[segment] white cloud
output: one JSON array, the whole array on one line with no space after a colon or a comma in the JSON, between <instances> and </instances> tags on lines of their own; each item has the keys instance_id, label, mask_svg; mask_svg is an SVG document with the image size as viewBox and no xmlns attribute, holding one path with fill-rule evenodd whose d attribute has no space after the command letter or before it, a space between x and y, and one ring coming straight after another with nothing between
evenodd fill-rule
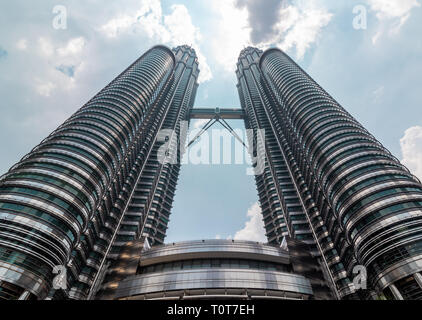
<instances>
[{"instance_id":1,"label":"white cloud","mask_svg":"<svg viewBox=\"0 0 422 320\"><path fill-rule=\"evenodd\" d=\"M76 57L80 55L86 45L86 41L84 37L80 37L71 39L63 46L58 46L54 44L51 40L43 37L38 40L39 51L42 56L49 58L53 57L57 58L57 56L64 58L69 57ZM26 45L26 41L21 44L22 45Z\"/></svg>"},{"instance_id":2,"label":"white cloud","mask_svg":"<svg viewBox=\"0 0 422 320\"><path fill-rule=\"evenodd\" d=\"M380 37L387 31L390 36L395 35L399 33L401 28L406 22L409 18L413 9L420 6L419 0L387 0L389 1L381 0L367 0L371 10L375 12L378 19L381 23L379 29L372 39L373 44L376 44Z\"/></svg>"},{"instance_id":3,"label":"white cloud","mask_svg":"<svg viewBox=\"0 0 422 320\"><path fill-rule=\"evenodd\" d=\"M176 45L180 45L184 42L188 42L186 44L190 45L194 42L201 40L202 36L198 28L193 25L191 18L187 9L184 5L174 5L170 7L172 11L170 15L163 16L164 20L164 25L171 35L171 42Z\"/></svg>"},{"instance_id":4,"label":"white cloud","mask_svg":"<svg viewBox=\"0 0 422 320\"><path fill-rule=\"evenodd\" d=\"M278 36L271 41L275 42L282 50L289 50L295 47L297 59L302 59L306 52L318 39L323 28L328 25L333 15L323 8L314 8L314 1L304 3L300 2L300 5L295 6L291 5L285 8L282 8L280 14L280 22L274 27L278 32Z\"/></svg>"},{"instance_id":5,"label":"white cloud","mask_svg":"<svg viewBox=\"0 0 422 320\"><path fill-rule=\"evenodd\" d=\"M27 40L25 39L21 39L16 43L16 48L17 46L18 50L22 50L23 51L27 49Z\"/></svg>"},{"instance_id":6,"label":"white cloud","mask_svg":"<svg viewBox=\"0 0 422 320\"><path fill-rule=\"evenodd\" d=\"M184 5L173 5L171 8L172 12L170 15L164 16L164 25L170 32L171 45L175 46L185 44L191 45L195 49L199 62L200 74L198 80L199 84L212 79L212 73L206 58L201 52L199 43L202 38L199 28L194 26L188 11Z\"/></svg>"},{"instance_id":7,"label":"white cloud","mask_svg":"<svg viewBox=\"0 0 422 320\"><path fill-rule=\"evenodd\" d=\"M376 101L376 103L380 101L380 100L383 96L385 92L385 88L384 86L380 86L375 90L373 91L374 101L375 103Z\"/></svg>"},{"instance_id":8,"label":"white cloud","mask_svg":"<svg viewBox=\"0 0 422 320\"><path fill-rule=\"evenodd\" d=\"M217 0L212 2L213 9L219 17L218 21L216 38L213 42L213 48L214 54L218 62L229 72L233 72L240 52L245 47L251 45L255 46L264 50L272 46L276 46L286 51L294 49L298 59L302 59L306 52L318 39L321 34L322 29L328 25L333 15L316 0L300 1L294 1L290 4L285 3L282 5L276 3L275 7L267 6L265 1L259 2L260 6L260 16L255 16L253 11L257 6L257 1L244 2L239 6L237 0ZM267 23L265 20L269 14L264 11L278 10L277 17L273 26L265 27L272 32L266 32L264 37L261 27ZM250 15L254 15L252 20ZM253 37L256 41L251 41Z\"/></svg>"},{"instance_id":9,"label":"white cloud","mask_svg":"<svg viewBox=\"0 0 422 320\"><path fill-rule=\"evenodd\" d=\"M400 18L400 19L409 15L411 10L416 7L420 6L419 0L387 0L389 1L381 0L367 0L370 5L372 10L376 11L376 16L377 14L378 19L382 20L396 18Z\"/></svg>"},{"instance_id":10,"label":"white cloud","mask_svg":"<svg viewBox=\"0 0 422 320\"><path fill-rule=\"evenodd\" d=\"M64 43L54 43L48 38L42 37L38 39L38 51L40 59L39 64L43 64L45 66L42 73L38 77L32 84L35 90L40 96L49 97L55 89L60 89L63 91L70 90L75 87L75 75L83 69L85 56L84 51L88 41L83 37L79 37L73 38Z\"/></svg>"},{"instance_id":11,"label":"white cloud","mask_svg":"<svg viewBox=\"0 0 422 320\"><path fill-rule=\"evenodd\" d=\"M58 48L57 53L61 56L77 55L81 53L84 48L86 44L86 42L84 38L83 37L80 37L69 40L66 46Z\"/></svg>"},{"instance_id":12,"label":"white cloud","mask_svg":"<svg viewBox=\"0 0 422 320\"><path fill-rule=\"evenodd\" d=\"M208 123L209 121L209 119L202 119L198 120L195 120L193 123L193 128L196 129L202 129L204 125Z\"/></svg>"},{"instance_id":13,"label":"white cloud","mask_svg":"<svg viewBox=\"0 0 422 320\"><path fill-rule=\"evenodd\" d=\"M265 235L264 224L262 218L261 209L258 203L255 203L248 209L247 216L250 219L245 223L245 227L237 232L234 237L234 240L244 240L262 242L266 242L268 241Z\"/></svg>"},{"instance_id":14,"label":"white cloud","mask_svg":"<svg viewBox=\"0 0 422 320\"><path fill-rule=\"evenodd\" d=\"M422 180L422 127L420 126L409 127L405 132L404 135L400 142L402 154L402 161L403 165L407 166L412 173Z\"/></svg>"},{"instance_id":15,"label":"white cloud","mask_svg":"<svg viewBox=\"0 0 422 320\"><path fill-rule=\"evenodd\" d=\"M125 15L127 16L123 16L115 18L110 20L99 29L107 36L111 38L115 38L117 37L119 33L124 32L132 26L134 22L133 17L131 16Z\"/></svg>"},{"instance_id":16,"label":"white cloud","mask_svg":"<svg viewBox=\"0 0 422 320\"><path fill-rule=\"evenodd\" d=\"M45 97L49 97L56 86L51 82L48 81L46 82L39 80L35 81L37 82L35 86L36 92L40 95Z\"/></svg>"},{"instance_id":17,"label":"white cloud","mask_svg":"<svg viewBox=\"0 0 422 320\"><path fill-rule=\"evenodd\" d=\"M169 15L163 15L160 0L141 0L139 10L132 14L127 14L118 16L110 20L98 29L110 38L115 38L123 34L133 35L141 34L145 34L151 39L172 46L176 46L186 44L191 46L195 49L199 61L200 73L198 82L201 83L212 79L212 73L206 58L202 53L200 47L200 43L202 36L199 29L193 23L190 15L187 9L184 5L177 4L170 7L171 11Z\"/></svg>"},{"instance_id":18,"label":"white cloud","mask_svg":"<svg viewBox=\"0 0 422 320\"><path fill-rule=\"evenodd\" d=\"M239 9L236 5L236 0L215 0L210 3L212 9L218 18L215 28L215 35L211 40L213 48L213 55L216 60L226 71L231 72L235 70L237 60L242 49L251 44L250 37L251 29L248 23L248 12L246 8Z\"/></svg>"},{"instance_id":19,"label":"white cloud","mask_svg":"<svg viewBox=\"0 0 422 320\"><path fill-rule=\"evenodd\" d=\"M54 49L53 45L50 40L43 37L39 38L38 42L41 55L48 57L54 54Z\"/></svg>"},{"instance_id":20,"label":"white cloud","mask_svg":"<svg viewBox=\"0 0 422 320\"><path fill-rule=\"evenodd\" d=\"M111 38L115 38L121 34L130 33L136 33L139 31L143 31L151 38L155 37L159 35L164 38L168 37L168 32L163 25L162 9L159 1L155 0L144 0L140 1L138 10L130 14L121 14L111 19L98 29Z\"/></svg>"},{"instance_id":21,"label":"white cloud","mask_svg":"<svg viewBox=\"0 0 422 320\"><path fill-rule=\"evenodd\" d=\"M378 41L382 35L383 33L382 31L378 31L372 38L372 42L374 46Z\"/></svg>"}]
</instances>

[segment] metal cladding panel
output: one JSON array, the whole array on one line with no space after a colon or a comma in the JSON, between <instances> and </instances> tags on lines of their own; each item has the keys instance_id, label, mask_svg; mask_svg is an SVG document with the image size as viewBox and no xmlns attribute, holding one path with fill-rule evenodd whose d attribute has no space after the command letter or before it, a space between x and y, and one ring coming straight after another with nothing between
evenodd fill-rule
<instances>
[{"instance_id":1,"label":"metal cladding panel","mask_svg":"<svg viewBox=\"0 0 422 320\"><path fill-rule=\"evenodd\" d=\"M305 278L301 276L292 274L277 272L268 272L256 270L230 269L231 270L221 269L217 271L211 269L209 270L202 270L158 273L147 275L141 275L124 280L120 283L116 293L116 299L120 299L138 295L153 293L182 290L203 289L252 289L269 290L294 293L309 296L313 294L310 282Z\"/></svg>"},{"instance_id":2,"label":"metal cladding panel","mask_svg":"<svg viewBox=\"0 0 422 320\"><path fill-rule=\"evenodd\" d=\"M310 205L307 210L319 224L327 228L322 233L314 232L318 241L328 235L330 244L321 242L320 248L325 252L335 249L340 259L332 272L334 280L342 273L351 275L353 267L357 265L364 265L367 269L372 288L380 291L401 278L421 270L413 261L406 265L408 259L419 260L422 253L422 186L418 180L356 120L290 58L283 52L277 49L269 49L261 56L258 63L263 78L261 82L264 93L271 102L266 107L267 112L273 116L273 121L280 124L280 134L285 136L294 161L299 173L304 179L299 183L306 185L313 200L315 209ZM345 268L340 273L341 265Z\"/></svg>"},{"instance_id":3,"label":"metal cladding panel","mask_svg":"<svg viewBox=\"0 0 422 320\"><path fill-rule=\"evenodd\" d=\"M98 268L104 251L102 248L109 239L106 235L115 218L112 212L112 207L129 176L129 171L134 164L134 152L140 149L141 136L139 131L144 127L161 91L170 79L175 65L175 59L171 50L162 46L157 46L148 51L67 120L28 154L6 174L0 179L0 262L10 265L10 271L3 273L2 280L14 284L19 285L39 298L45 298L52 284L53 268L60 265L68 267L68 286L77 281L83 265L87 265L91 268Z\"/></svg>"}]
</instances>

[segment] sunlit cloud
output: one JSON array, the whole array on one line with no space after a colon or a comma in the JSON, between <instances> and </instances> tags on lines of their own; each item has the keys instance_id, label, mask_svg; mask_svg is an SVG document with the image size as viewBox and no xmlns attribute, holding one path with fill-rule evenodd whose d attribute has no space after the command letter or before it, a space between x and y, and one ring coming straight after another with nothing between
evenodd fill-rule
<instances>
[{"instance_id":1,"label":"sunlit cloud","mask_svg":"<svg viewBox=\"0 0 422 320\"><path fill-rule=\"evenodd\" d=\"M234 240L244 240L262 242L267 242L267 237L266 239L265 233L264 224L262 216L261 209L258 203L255 203L248 209L247 216L249 220L246 222L244 228L238 231L234 236Z\"/></svg>"},{"instance_id":2,"label":"sunlit cloud","mask_svg":"<svg viewBox=\"0 0 422 320\"><path fill-rule=\"evenodd\" d=\"M139 8L135 13L131 14L120 15L111 19L98 29L109 38L116 38L120 35L127 34L134 36L140 34L144 34L157 42L174 46L186 44L192 46L195 50L197 54L201 70L198 82L201 83L212 79L212 73L206 58L203 54L200 47L200 43L202 36L199 29L193 23L188 10L185 5L177 4L170 7L170 14L166 15L163 14L161 4L159 0L140 1Z\"/></svg>"},{"instance_id":3,"label":"sunlit cloud","mask_svg":"<svg viewBox=\"0 0 422 320\"><path fill-rule=\"evenodd\" d=\"M391 0L387 1L381 0L367 0L371 10L375 12L376 16L380 22L378 30L375 34L372 39L372 43L375 45L383 34L387 33L391 36L398 34L403 26L407 21L410 18L412 10L416 8L421 6L418 0Z\"/></svg>"},{"instance_id":4,"label":"sunlit cloud","mask_svg":"<svg viewBox=\"0 0 422 320\"><path fill-rule=\"evenodd\" d=\"M402 163L409 168L410 171L422 180L422 126L415 126L407 129L404 134L400 141L401 150L402 154Z\"/></svg>"}]
</instances>

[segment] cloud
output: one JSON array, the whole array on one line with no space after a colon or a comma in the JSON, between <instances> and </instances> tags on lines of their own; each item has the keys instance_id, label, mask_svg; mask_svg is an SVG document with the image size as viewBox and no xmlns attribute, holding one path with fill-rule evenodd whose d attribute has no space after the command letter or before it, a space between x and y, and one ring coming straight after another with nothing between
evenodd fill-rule
<instances>
[{"instance_id":1,"label":"cloud","mask_svg":"<svg viewBox=\"0 0 422 320\"><path fill-rule=\"evenodd\" d=\"M376 12L376 15L379 20L383 20L401 18L409 16L412 9L416 7L420 7L420 3L416 0L391 0L387 1L383 0L367 0L372 10Z\"/></svg>"},{"instance_id":2,"label":"cloud","mask_svg":"<svg viewBox=\"0 0 422 320\"><path fill-rule=\"evenodd\" d=\"M372 39L373 44L376 44L380 37L387 31L390 36L395 35L399 33L401 28L406 22L409 18L413 9L422 5L416 0L391 0L387 1L381 0L367 0L371 10L375 12L376 16L381 23L379 29Z\"/></svg>"},{"instance_id":3,"label":"cloud","mask_svg":"<svg viewBox=\"0 0 422 320\"><path fill-rule=\"evenodd\" d=\"M402 154L402 161L403 165L407 166L412 173L422 180L422 126L415 126L407 129L404 134L400 141L401 150Z\"/></svg>"},{"instance_id":4,"label":"cloud","mask_svg":"<svg viewBox=\"0 0 422 320\"><path fill-rule=\"evenodd\" d=\"M62 56L77 55L81 53L84 48L86 44L86 42L84 38L83 37L80 37L69 40L67 44L63 47L58 48L57 51L58 55Z\"/></svg>"},{"instance_id":5,"label":"cloud","mask_svg":"<svg viewBox=\"0 0 422 320\"><path fill-rule=\"evenodd\" d=\"M245 227L237 232L234 237L234 240L244 240L262 242L266 242L268 241L265 235L264 224L262 218L261 209L258 203L255 203L248 209L247 216L250 219L245 223Z\"/></svg>"},{"instance_id":6,"label":"cloud","mask_svg":"<svg viewBox=\"0 0 422 320\"><path fill-rule=\"evenodd\" d=\"M201 119L199 120L194 120L193 125L193 129L202 129L206 123L207 124L209 121L209 119Z\"/></svg>"},{"instance_id":7,"label":"cloud","mask_svg":"<svg viewBox=\"0 0 422 320\"><path fill-rule=\"evenodd\" d=\"M382 31L377 31L375 35L372 38L372 44L375 45L381 37L383 33Z\"/></svg>"},{"instance_id":8,"label":"cloud","mask_svg":"<svg viewBox=\"0 0 422 320\"><path fill-rule=\"evenodd\" d=\"M7 59L0 59L2 70L0 74L0 92L5 106L0 121L0 126L6 134L0 137L0 145L11 151L0 159L0 171L4 172L19 158L53 130L141 55L154 45L165 40L167 45L171 47L170 31L165 28L164 17L159 0L125 0L124 7L117 1L102 2L98 0L74 2L71 6L71 22L67 30L55 30L50 24L55 15L51 13L52 7L48 0L39 3L17 0L3 5L4 10L0 10L0 19L1 47L9 51ZM100 28L115 18L135 15L144 3L152 3L146 9L157 13L160 17L158 24L163 26L164 31L155 25L153 19L148 23L144 23L145 29L117 30L115 38L110 37ZM173 8L168 6L164 15L170 15L175 12L174 20L179 19L181 24L193 24L185 16L186 12L179 7ZM183 41L188 44L192 44L198 52L202 39L198 34L199 30L185 33L190 37L196 37L196 41ZM200 55L201 79L206 78L206 69ZM10 135L17 137L13 143L6 137ZM168 19L166 24L170 25L172 21ZM101 13L97 8L101 4ZM15 19L19 15L19 24ZM161 32L163 39L157 34Z\"/></svg>"},{"instance_id":9,"label":"cloud","mask_svg":"<svg viewBox=\"0 0 422 320\"><path fill-rule=\"evenodd\" d=\"M233 73L236 67L236 63L239 56L240 51L245 47L252 44L250 38L251 28L248 22L249 14L247 8L237 6L237 0L215 0L210 2L212 12L216 17L216 24L214 29L215 35L211 40L213 55L217 62L222 66L224 70Z\"/></svg>"},{"instance_id":10,"label":"cloud","mask_svg":"<svg viewBox=\"0 0 422 320\"><path fill-rule=\"evenodd\" d=\"M305 3L301 2L296 5L290 5L280 11L280 22L275 25L274 27L278 35L271 41L286 51L295 48L297 59L302 59L306 52L318 39L321 34L323 28L328 25L332 18L332 14L322 7L320 8L315 7L315 1L310 1Z\"/></svg>"},{"instance_id":11,"label":"cloud","mask_svg":"<svg viewBox=\"0 0 422 320\"><path fill-rule=\"evenodd\" d=\"M28 46L27 41L27 40L23 38L24 39L20 39L16 44L17 49L22 51L26 50Z\"/></svg>"},{"instance_id":12,"label":"cloud","mask_svg":"<svg viewBox=\"0 0 422 320\"><path fill-rule=\"evenodd\" d=\"M241 9L246 8L248 12L248 23L251 28L250 37L252 43L259 43L268 41L275 36L277 32L274 27L279 22L280 14L280 10L286 6L287 2L286 0L268 0L264 1L260 0L237 0L234 5Z\"/></svg>"},{"instance_id":13,"label":"cloud","mask_svg":"<svg viewBox=\"0 0 422 320\"><path fill-rule=\"evenodd\" d=\"M46 97L50 97L53 90L56 86L51 82L45 82L41 80L38 80L35 86L36 92L40 95Z\"/></svg>"},{"instance_id":14,"label":"cloud","mask_svg":"<svg viewBox=\"0 0 422 320\"><path fill-rule=\"evenodd\" d=\"M163 14L161 4L159 0L145 0L140 2L140 6L136 13L120 15L111 19L98 29L110 38L116 38L122 35L129 35L134 36L140 34L145 34L150 38L158 42L175 46L186 44L192 46L195 50L197 54L201 71L197 82L201 83L212 79L212 73L206 58L202 53L200 47L200 43L202 36L199 29L193 23L188 10L184 5L176 4L170 7L170 14L166 15Z\"/></svg>"},{"instance_id":15,"label":"cloud","mask_svg":"<svg viewBox=\"0 0 422 320\"><path fill-rule=\"evenodd\" d=\"M39 62L46 66L43 73L39 75L33 85L37 93L44 97L50 97L56 88L68 90L74 88L75 84L75 76L84 64L84 50L87 45L87 40L83 37L78 37L72 38L65 42L54 41L47 37L40 37L38 40L38 51L41 61ZM26 40L25 45L27 46ZM59 71L60 73L54 72Z\"/></svg>"},{"instance_id":16,"label":"cloud","mask_svg":"<svg viewBox=\"0 0 422 320\"><path fill-rule=\"evenodd\" d=\"M170 43L174 46L185 44L191 45L195 50L198 57L200 71L198 82L201 83L208 81L212 79L212 73L206 58L201 52L199 42L203 39L199 29L194 26L191 18L187 9L184 5L174 5L170 7L172 11L171 15L164 16L164 25L170 32Z\"/></svg>"},{"instance_id":17,"label":"cloud","mask_svg":"<svg viewBox=\"0 0 422 320\"><path fill-rule=\"evenodd\" d=\"M164 37L163 38L168 36L169 31L164 28L161 3L155 0L147 1L140 1L138 10L133 13L121 14L115 17L114 17L101 26L99 30L105 33L109 38L115 38L122 34L132 33L133 34L143 30L151 39L158 36Z\"/></svg>"},{"instance_id":18,"label":"cloud","mask_svg":"<svg viewBox=\"0 0 422 320\"><path fill-rule=\"evenodd\" d=\"M385 87L383 86L379 86L374 92L373 90L374 102L376 103L380 101L380 100L384 95L385 91Z\"/></svg>"},{"instance_id":19,"label":"cloud","mask_svg":"<svg viewBox=\"0 0 422 320\"><path fill-rule=\"evenodd\" d=\"M54 48L52 42L48 39L44 37L40 37L38 40L39 49L42 56L48 57L54 54Z\"/></svg>"},{"instance_id":20,"label":"cloud","mask_svg":"<svg viewBox=\"0 0 422 320\"><path fill-rule=\"evenodd\" d=\"M308 49L317 42L324 27L328 25L332 18L332 14L317 0L300 1L272 0L265 1L255 0L218 0L213 2L213 10L219 15L217 37L214 43L214 54L219 62L227 71L232 72L235 68L235 63L241 50L249 44L265 50L270 47L276 46L286 51L291 50L295 51L297 59L302 59ZM223 42L224 50L220 47Z\"/></svg>"}]
</instances>

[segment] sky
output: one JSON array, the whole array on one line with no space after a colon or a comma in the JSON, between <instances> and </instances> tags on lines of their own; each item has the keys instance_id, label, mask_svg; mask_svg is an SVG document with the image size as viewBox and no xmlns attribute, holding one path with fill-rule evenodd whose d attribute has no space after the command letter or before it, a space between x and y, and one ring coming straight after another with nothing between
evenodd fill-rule
<instances>
[{"instance_id":1,"label":"sky","mask_svg":"<svg viewBox=\"0 0 422 320\"><path fill-rule=\"evenodd\" d=\"M0 174L4 173L44 138L150 47L157 44L164 44L170 47L187 43L197 50L201 70L195 107L239 107L234 70L238 55L243 48L250 45L265 49L276 46L285 51L417 176L422 178L422 108L421 104L422 46L422 0L285 0L117 0L113 1L89 0L39 0L0 1ZM266 242L253 176L247 175L248 164L195 164L190 162L182 166L167 238L168 242L199 239L231 238ZM230 125L239 130L244 129L242 121L231 121ZM202 122L194 122L191 128L199 128Z\"/></svg>"}]
</instances>

